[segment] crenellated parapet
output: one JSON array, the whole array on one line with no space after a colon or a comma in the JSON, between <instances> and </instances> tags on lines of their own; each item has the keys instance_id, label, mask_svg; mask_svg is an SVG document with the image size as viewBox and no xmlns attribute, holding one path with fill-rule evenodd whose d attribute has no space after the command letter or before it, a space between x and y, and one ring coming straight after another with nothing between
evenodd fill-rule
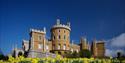
<instances>
[{"instance_id":1,"label":"crenellated parapet","mask_svg":"<svg viewBox=\"0 0 125 63\"><path fill-rule=\"evenodd\" d=\"M30 32L34 32L46 34L46 28L44 26L43 30L34 29L30 29Z\"/></svg>"},{"instance_id":2,"label":"crenellated parapet","mask_svg":"<svg viewBox=\"0 0 125 63\"><path fill-rule=\"evenodd\" d=\"M69 30L70 31L71 31L70 24L70 22L67 22L67 24L62 24L60 23L60 19L57 19L57 23L50 29L60 28L64 28Z\"/></svg>"}]
</instances>

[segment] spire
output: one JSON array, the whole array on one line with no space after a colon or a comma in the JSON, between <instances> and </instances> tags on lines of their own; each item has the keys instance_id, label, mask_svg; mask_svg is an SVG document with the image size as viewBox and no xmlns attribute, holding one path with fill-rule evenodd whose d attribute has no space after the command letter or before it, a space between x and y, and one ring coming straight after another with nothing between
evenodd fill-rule
<instances>
[{"instance_id":1,"label":"spire","mask_svg":"<svg viewBox=\"0 0 125 63\"><path fill-rule=\"evenodd\" d=\"M60 20L61 19L57 18L57 25L60 25Z\"/></svg>"},{"instance_id":2,"label":"spire","mask_svg":"<svg viewBox=\"0 0 125 63\"><path fill-rule=\"evenodd\" d=\"M70 27L70 21L68 17L67 22L68 20L67 25L68 26Z\"/></svg>"},{"instance_id":3,"label":"spire","mask_svg":"<svg viewBox=\"0 0 125 63\"><path fill-rule=\"evenodd\" d=\"M42 28L44 29L44 32L46 32L46 27Z\"/></svg>"},{"instance_id":4,"label":"spire","mask_svg":"<svg viewBox=\"0 0 125 63\"><path fill-rule=\"evenodd\" d=\"M67 24L70 28L70 22L67 22Z\"/></svg>"}]
</instances>

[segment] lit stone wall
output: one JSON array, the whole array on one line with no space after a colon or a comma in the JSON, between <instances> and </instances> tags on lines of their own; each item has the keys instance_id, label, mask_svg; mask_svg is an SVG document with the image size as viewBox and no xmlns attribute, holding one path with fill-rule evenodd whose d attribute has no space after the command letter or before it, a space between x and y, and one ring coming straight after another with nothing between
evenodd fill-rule
<instances>
[{"instance_id":1,"label":"lit stone wall","mask_svg":"<svg viewBox=\"0 0 125 63\"><path fill-rule=\"evenodd\" d=\"M104 57L105 51L104 42L100 42L98 43L97 44L97 56L100 57Z\"/></svg>"},{"instance_id":2,"label":"lit stone wall","mask_svg":"<svg viewBox=\"0 0 125 63\"><path fill-rule=\"evenodd\" d=\"M73 52L75 51L78 52L80 51L80 46L76 44L70 44L70 51Z\"/></svg>"},{"instance_id":3,"label":"lit stone wall","mask_svg":"<svg viewBox=\"0 0 125 63\"><path fill-rule=\"evenodd\" d=\"M51 29L51 33L52 47L53 52L54 50L59 51L65 51L70 49L70 31L71 31L70 27L70 23L65 24L67 25L61 24L60 25L60 21L61 20L57 19L57 24L52 27Z\"/></svg>"},{"instance_id":4,"label":"lit stone wall","mask_svg":"<svg viewBox=\"0 0 125 63\"><path fill-rule=\"evenodd\" d=\"M46 33L44 29L44 31L33 29L32 29L30 34L31 40L30 39L31 42L30 47L31 45L31 50L42 52L45 51L45 40L46 42L45 35Z\"/></svg>"},{"instance_id":5,"label":"lit stone wall","mask_svg":"<svg viewBox=\"0 0 125 63\"><path fill-rule=\"evenodd\" d=\"M52 29L51 35L52 33L52 39L51 37L53 44L52 42L53 48L53 50L69 50L70 38L70 31L64 28L54 28L56 29Z\"/></svg>"}]
</instances>

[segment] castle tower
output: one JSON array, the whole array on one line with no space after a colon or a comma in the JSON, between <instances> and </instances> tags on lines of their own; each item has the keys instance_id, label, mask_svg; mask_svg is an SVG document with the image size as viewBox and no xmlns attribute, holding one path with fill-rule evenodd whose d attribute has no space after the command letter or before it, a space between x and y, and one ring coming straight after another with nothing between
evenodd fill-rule
<instances>
[{"instance_id":1,"label":"castle tower","mask_svg":"<svg viewBox=\"0 0 125 63\"><path fill-rule=\"evenodd\" d=\"M91 43L87 42L87 49L90 50L91 50L90 44Z\"/></svg>"},{"instance_id":2,"label":"castle tower","mask_svg":"<svg viewBox=\"0 0 125 63\"><path fill-rule=\"evenodd\" d=\"M45 37L46 33L46 29L44 27L44 30L31 29L30 36L30 46L29 44L30 50L40 52L44 52L45 50L45 39L46 41Z\"/></svg>"},{"instance_id":3,"label":"castle tower","mask_svg":"<svg viewBox=\"0 0 125 63\"><path fill-rule=\"evenodd\" d=\"M60 19L57 19L57 21L56 25L54 25L51 29L51 33L52 47L52 51L54 51L56 53L62 54L64 52L69 50L70 48L70 31L71 31L70 27L70 23L68 23L65 25L60 23Z\"/></svg>"},{"instance_id":4,"label":"castle tower","mask_svg":"<svg viewBox=\"0 0 125 63\"><path fill-rule=\"evenodd\" d=\"M81 37L80 44L80 50L87 49L88 49L88 46L86 38Z\"/></svg>"},{"instance_id":5,"label":"castle tower","mask_svg":"<svg viewBox=\"0 0 125 63\"><path fill-rule=\"evenodd\" d=\"M97 54L98 52L97 56L100 57L104 57L105 55L105 49L104 45L105 47L105 43L102 39L102 41L98 41L96 44L97 48Z\"/></svg>"},{"instance_id":6,"label":"castle tower","mask_svg":"<svg viewBox=\"0 0 125 63\"><path fill-rule=\"evenodd\" d=\"M92 43L91 47L91 51L94 57L98 56L97 55L97 51L96 40L93 40Z\"/></svg>"}]
</instances>

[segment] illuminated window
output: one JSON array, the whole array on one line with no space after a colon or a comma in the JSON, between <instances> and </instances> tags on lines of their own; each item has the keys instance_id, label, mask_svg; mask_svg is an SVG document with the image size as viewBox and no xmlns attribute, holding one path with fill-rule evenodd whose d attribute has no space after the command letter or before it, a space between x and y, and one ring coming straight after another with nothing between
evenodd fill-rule
<instances>
[{"instance_id":1,"label":"illuminated window","mask_svg":"<svg viewBox=\"0 0 125 63\"><path fill-rule=\"evenodd\" d=\"M41 49L42 49L42 44L38 44L38 48Z\"/></svg>"},{"instance_id":2,"label":"illuminated window","mask_svg":"<svg viewBox=\"0 0 125 63\"><path fill-rule=\"evenodd\" d=\"M73 49L70 50L73 52Z\"/></svg>"},{"instance_id":3,"label":"illuminated window","mask_svg":"<svg viewBox=\"0 0 125 63\"><path fill-rule=\"evenodd\" d=\"M61 47L60 43L58 46L58 49L62 48Z\"/></svg>"},{"instance_id":4,"label":"illuminated window","mask_svg":"<svg viewBox=\"0 0 125 63\"><path fill-rule=\"evenodd\" d=\"M46 47L47 51L49 48L47 44Z\"/></svg>"},{"instance_id":5,"label":"illuminated window","mask_svg":"<svg viewBox=\"0 0 125 63\"><path fill-rule=\"evenodd\" d=\"M64 44L63 49L66 50L66 44Z\"/></svg>"}]
</instances>

